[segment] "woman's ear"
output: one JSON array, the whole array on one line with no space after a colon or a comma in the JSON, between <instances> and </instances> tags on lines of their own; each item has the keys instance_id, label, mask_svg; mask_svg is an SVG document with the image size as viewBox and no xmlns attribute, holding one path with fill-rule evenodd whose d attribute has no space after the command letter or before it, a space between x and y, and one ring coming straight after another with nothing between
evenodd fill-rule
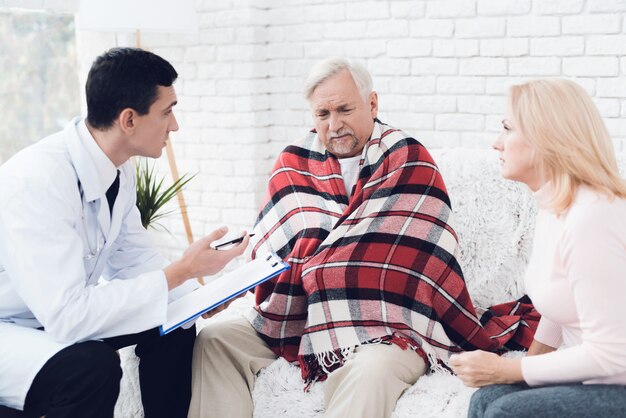
<instances>
[{"instance_id":1,"label":"woman's ear","mask_svg":"<svg viewBox=\"0 0 626 418\"><path fill-rule=\"evenodd\" d=\"M137 114L133 109L129 108L125 108L119 113L118 120L120 128L125 134L132 134L136 126L136 118Z\"/></svg>"}]
</instances>

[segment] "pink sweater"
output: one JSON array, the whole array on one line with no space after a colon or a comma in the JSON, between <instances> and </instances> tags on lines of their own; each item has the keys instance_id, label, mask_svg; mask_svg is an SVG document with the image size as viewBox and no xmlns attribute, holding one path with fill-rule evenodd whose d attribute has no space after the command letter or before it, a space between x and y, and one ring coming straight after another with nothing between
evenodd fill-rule
<instances>
[{"instance_id":1,"label":"pink sweater","mask_svg":"<svg viewBox=\"0 0 626 418\"><path fill-rule=\"evenodd\" d=\"M626 199L609 200L584 187L579 189L574 203L567 213L558 217L545 206L551 192L549 184L535 193L539 206L532 255L525 277L526 291L542 316L535 338L539 342L555 347L561 347L557 351L543 355L529 356L522 359L522 371L525 381L531 386L573 382L626 384Z\"/></svg>"}]
</instances>

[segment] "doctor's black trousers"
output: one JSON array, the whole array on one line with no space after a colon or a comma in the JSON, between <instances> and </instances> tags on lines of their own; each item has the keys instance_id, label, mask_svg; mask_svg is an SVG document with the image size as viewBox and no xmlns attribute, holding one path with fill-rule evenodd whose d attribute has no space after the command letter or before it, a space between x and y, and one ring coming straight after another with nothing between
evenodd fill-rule
<instances>
[{"instance_id":1,"label":"doctor's black trousers","mask_svg":"<svg viewBox=\"0 0 626 418\"><path fill-rule=\"evenodd\" d=\"M49 418L111 418L118 397L122 373L117 349L136 344L135 351L140 360L139 371L140 386L145 418L186 418L191 394L191 360L196 333L195 326L187 330L180 328L164 336L159 335L158 329L152 329L141 333L110 338L100 341L89 341L75 344L60 351L50 359L37 374L26 397L24 411L19 411L0 406L0 418L28 418L45 416Z\"/></svg>"}]
</instances>

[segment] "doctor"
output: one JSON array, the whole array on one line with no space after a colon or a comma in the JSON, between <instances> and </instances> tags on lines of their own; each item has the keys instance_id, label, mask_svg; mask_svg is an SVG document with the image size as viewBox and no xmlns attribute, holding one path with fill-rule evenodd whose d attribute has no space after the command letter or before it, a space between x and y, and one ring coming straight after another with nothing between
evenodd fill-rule
<instances>
[{"instance_id":1,"label":"doctor","mask_svg":"<svg viewBox=\"0 0 626 418\"><path fill-rule=\"evenodd\" d=\"M142 225L136 208L134 170L128 160L133 156L159 157L171 131L179 129L172 109L178 102L173 84L178 75L170 63L150 52L129 48L111 49L96 59L89 73L86 86L88 118L74 120L62 131L46 138L20 152L0 167L0 406L0 416L95 417L112 418L122 373L115 349L135 344L138 357L142 400L146 417L186 417L190 395L191 358L196 326L159 337L157 327L165 321L168 300L190 291L195 285L194 277L214 274L246 249L248 238L231 250L215 251L208 244L226 235L226 228L219 229L192 244L176 262L169 263L155 251ZM101 275L110 283L98 286Z\"/></svg>"}]
</instances>

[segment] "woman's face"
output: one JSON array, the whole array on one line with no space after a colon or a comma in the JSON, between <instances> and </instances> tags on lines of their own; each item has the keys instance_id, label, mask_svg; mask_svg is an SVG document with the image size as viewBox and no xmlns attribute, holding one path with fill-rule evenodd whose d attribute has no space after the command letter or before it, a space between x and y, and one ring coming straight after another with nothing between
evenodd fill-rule
<instances>
[{"instance_id":1,"label":"woman's face","mask_svg":"<svg viewBox=\"0 0 626 418\"><path fill-rule=\"evenodd\" d=\"M509 103L503 122L502 120L503 130L493 143L492 147L499 152L501 173L504 178L525 183L534 191L538 190L542 184L540 180L539 170L535 161L535 151L534 147L523 135L519 127L518 121L516 121L511 110L511 106Z\"/></svg>"}]
</instances>

